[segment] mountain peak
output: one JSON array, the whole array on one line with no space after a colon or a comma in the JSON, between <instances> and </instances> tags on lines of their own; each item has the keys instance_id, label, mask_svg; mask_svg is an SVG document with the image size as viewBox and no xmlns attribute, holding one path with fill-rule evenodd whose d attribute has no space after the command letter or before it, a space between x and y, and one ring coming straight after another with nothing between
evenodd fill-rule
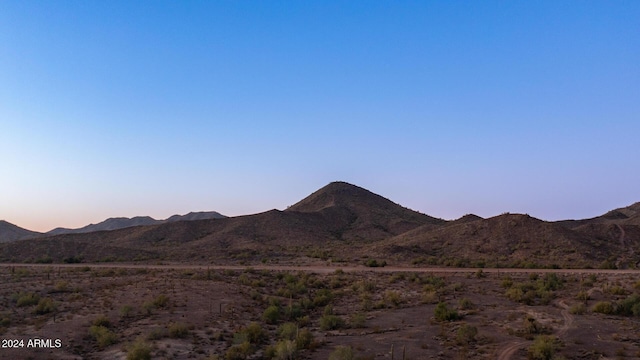
<instances>
[{"instance_id":1,"label":"mountain peak","mask_svg":"<svg viewBox=\"0 0 640 360\"><path fill-rule=\"evenodd\" d=\"M332 182L316 191L302 200L287 209L288 211L309 212L316 212L326 208L340 206L345 206L349 207L362 205L366 203L374 202L379 203L390 203L392 202L365 189L349 183L340 181Z\"/></svg>"}]
</instances>

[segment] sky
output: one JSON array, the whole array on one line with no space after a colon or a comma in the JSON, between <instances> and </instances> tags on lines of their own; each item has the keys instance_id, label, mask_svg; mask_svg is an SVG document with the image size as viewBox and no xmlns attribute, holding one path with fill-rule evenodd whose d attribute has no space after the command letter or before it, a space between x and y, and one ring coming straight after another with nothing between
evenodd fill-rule
<instances>
[{"instance_id":1,"label":"sky","mask_svg":"<svg viewBox=\"0 0 640 360\"><path fill-rule=\"evenodd\" d=\"M111 217L147 215L159 219L195 211L214 210L232 217L288 207L331 181L347 181L426 214L451 220L471 212L487 218L504 212L525 213L546 220L592 217L640 201L640 22L640 1L57 1L0 1L0 218L36 232L59 227L79 227Z\"/></svg>"}]
</instances>

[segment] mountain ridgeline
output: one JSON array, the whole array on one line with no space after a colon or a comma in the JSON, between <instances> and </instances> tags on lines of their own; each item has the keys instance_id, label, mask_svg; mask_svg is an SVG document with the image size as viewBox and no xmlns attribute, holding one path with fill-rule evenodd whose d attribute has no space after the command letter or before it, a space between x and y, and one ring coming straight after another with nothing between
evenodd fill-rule
<instances>
[{"instance_id":1,"label":"mountain ridgeline","mask_svg":"<svg viewBox=\"0 0 640 360\"><path fill-rule=\"evenodd\" d=\"M120 229L137 226L142 226L160 224L168 222L187 221L209 219L216 219L225 218L225 216L215 211L209 212L191 212L185 215L174 215L165 220L157 220L147 216L141 216L130 218L123 217L111 218L97 224L91 224L81 228L76 229L58 228L52 230L46 233L48 235L54 235L74 233L86 233L98 231L107 231Z\"/></svg>"},{"instance_id":2,"label":"mountain ridgeline","mask_svg":"<svg viewBox=\"0 0 640 360\"><path fill-rule=\"evenodd\" d=\"M162 261L210 264L215 263L311 263L339 262L361 264L370 259L384 260L388 263L406 266L577 267L640 268L640 203L612 211L592 219L548 222L520 214L506 214L486 219L471 214L452 221L435 218L406 208L368 190L343 182L335 182L327 185L283 211L275 210L245 216L212 218L208 215L189 214L176 221L171 218L159 222L150 218L113 219L72 232L55 234L35 234L35 238L16 240L0 244L0 262L61 262L71 259L88 262L103 261ZM121 224L136 224L125 227Z\"/></svg>"}]
</instances>

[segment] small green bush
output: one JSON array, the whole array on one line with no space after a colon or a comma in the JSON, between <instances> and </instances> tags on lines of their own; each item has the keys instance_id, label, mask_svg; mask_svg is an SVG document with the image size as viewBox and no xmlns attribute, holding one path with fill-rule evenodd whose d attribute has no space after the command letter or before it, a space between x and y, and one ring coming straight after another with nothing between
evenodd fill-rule
<instances>
[{"instance_id":1,"label":"small green bush","mask_svg":"<svg viewBox=\"0 0 640 360\"><path fill-rule=\"evenodd\" d=\"M280 360L292 360L296 358L297 347L294 341L285 339L286 340L281 340L276 344L275 349L275 359Z\"/></svg>"},{"instance_id":2,"label":"small green bush","mask_svg":"<svg viewBox=\"0 0 640 360\"><path fill-rule=\"evenodd\" d=\"M92 325L89 330L90 334L97 342L99 347L104 348L117 342L117 338L116 334L111 331L107 328L103 326Z\"/></svg>"},{"instance_id":3,"label":"small green bush","mask_svg":"<svg viewBox=\"0 0 640 360\"><path fill-rule=\"evenodd\" d=\"M275 324L279 321L280 315L280 311L277 305L270 305L264 312L262 318L267 324Z\"/></svg>"},{"instance_id":4,"label":"small green bush","mask_svg":"<svg viewBox=\"0 0 640 360\"><path fill-rule=\"evenodd\" d=\"M244 342L244 343L231 346L225 354L225 360L244 360L254 352L249 342Z\"/></svg>"},{"instance_id":5,"label":"small green bush","mask_svg":"<svg viewBox=\"0 0 640 360\"><path fill-rule=\"evenodd\" d=\"M187 325L183 323L174 323L170 324L168 330L169 332L169 336L173 338L184 338L188 336L189 334L189 329Z\"/></svg>"},{"instance_id":6,"label":"small green bush","mask_svg":"<svg viewBox=\"0 0 640 360\"><path fill-rule=\"evenodd\" d=\"M460 318L457 311L448 308L447 304L445 302L441 302L436 305L434 312L435 319L438 321L452 321L457 320Z\"/></svg>"},{"instance_id":7,"label":"small green bush","mask_svg":"<svg viewBox=\"0 0 640 360\"><path fill-rule=\"evenodd\" d=\"M110 321L106 315L99 315L99 316L95 318L92 322L92 325L99 326L110 327L111 325Z\"/></svg>"},{"instance_id":8,"label":"small green bush","mask_svg":"<svg viewBox=\"0 0 640 360\"><path fill-rule=\"evenodd\" d=\"M314 340L313 334L307 329L303 329L299 330L295 341L298 349L309 349L313 346Z\"/></svg>"},{"instance_id":9,"label":"small green bush","mask_svg":"<svg viewBox=\"0 0 640 360\"><path fill-rule=\"evenodd\" d=\"M384 292L383 297L385 304L389 307L398 307L403 301L402 297L399 291L389 290L388 290Z\"/></svg>"},{"instance_id":10,"label":"small green bush","mask_svg":"<svg viewBox=\"0 0 640 360\"><path fill-rule=\"evenodd\" d=\"M54 312L57 308L57 306L53 299L49 298L41 298L38 303L34 311L37 314L41 314L39 315L46 314L52 312Z\"/></svg>"},{"instance_id":11,"label":"small green bush","mask_svg":"<svg viewBox=\"0 0 640 360\"><path fill-rule=\"evenodd\" d=\"M476 327L466 324L462 324L458 330L456 336L456 340L458 344L463 345L471 343L475 341L477 333L478 332Z\"/></svg>"},{"instance_id":12,"label":"small green bush","mask_svg":"<svg viewBox=\"0 0 640 360\"><path fill-rule=\"evenodd\" d=\"M296 337L298 332L298 327L296 324L289 322L283 324L278 328L277 333L279 338L285 340L295 340Z\"/></svg>"},{"instance_id":13,"label":"small green bush","mask_svg":"<svg viewBox=\"0 0 640 360\"><path fill-rule=\"evenodd\" d=\"M169 298L166 295L162 294L160 295L158 295L153 301L153 305L158 308L163 308L167 307L169 302Z\"/></svg>"},{"instance_id":14,"label":"small green bush","mask_svg":"<svg viewBox=\"0 0 640 360\"><path fill-rule=\"evenodd\" d=\"M553 357L559 346L558 341L555 337L551 336L544 335L540 335L535 338L533 344L527 349L528 353L528 358L531 360L549 360L553 359Z\"/></svg>"},{"instance_id":15,"label":"small green bush","mask_svg":"<svg viewBox=\"0 0 640 360\"><path fill-rule=\"evenodd\" d=\"M387 264L385 260L378 262L377 260L373 259L369 259L365 262L365 266L370 267L385 267Z\"/></svg>"},{"instance_id":16,"label":"small green bush","mask_svg":"<svg viewBox=\"0 0 640 360\"><path fill-rule=\"evenodd\" d=\"M366 315L362 313L354 313L350 318L350 324L351 328L365 328L366 319Z\"/></svg>"},{"instance_id":17,"label":"small green bush","mask_svg":"<svg viewBox=\"0 0 640 360\"><path fill-rule=\"evenodd\" d=\"M127 360L151 360L151 350L152 350L150 345L144 341L139 339L130 345L127 351Z\"/></svg>"},{"instance_id":18,"label":"small green bush","mask_svg":"<svg viewBox=\"0 0 640 360\"><path fill-rule=\"evenodd\" d=\"M129 305L123 305L120 309L120 313L122 317L127 318L130 316L133 311L133 307Z\"/></svg>"},{"instance_id":19,"label":"small green bush","mask_svg":"<svg viewBox=\"0 0 640 360\"><path fill-rule=\"evenodd\" d=\"M330 354L328 359L331 360L354 360L355 358L354 352L352 348L347 346L337 346L334 351Z\"/></svg>"},{"instance_id":20,"label":"small green bush","mask_svg":"<svg viewBox=\"0 0 640 360\"><path fill-rule=\"evenodd\" d=\"M18 293L13 296L14 300L15 300L18 307L22 307L36 305L40 301L40 297L38 294L34 293Z\"/></svg>"},{"instance_id":21,"label":"small green bush","mask_svg":"<svg viewBox=\"0 0 640 360\"><path fill-rule=\"evenodd\" d=\"M248 341L252 344L259 344L268 341L268 335L259 323L255 322L252 322L245 328L240 331L245 334Z\"/></svg>"},{"instance_id":22,"label":"small green bush","mask_svg":"<svg viewBox=\"0 0 640 360\"><path fill-rule=\"evenodd\" d=\"M459 309L464 310L469 310L474 308L474 304L467 298L461 298L459 302Z\"/></svg>"},{"instance_id":23,"label":"small green bush","mask_svg":"<svg viewBox=\"0 0 640 360\"><path fill-rule=\"evenodd\" d=\"M592 311L596 313L609 314L613 314L614 312L614 307L612 303L607 301L601 301L599 302L598 302L593 306Z\"/></svg>"},{"instance_id":24,"label":"small green bush","mask_svg":"<svg viewBox=\"0 0 640 360\"><path fill-rule=\"evenodd\" d=\"M585 305L583 303L579 303L570 307L569 311L571 314L578 315L585 314L587 310Z\"/></svg>"},{"instance_id":25,"label":"small green bush","mask_svg":"<svg viewBox=\"0 0 640 360\"><path fill-rule=\"evenodd\" d=\"M323 331L339 329L344 327L344 320L340 317L336 315L330 314L324 314L320 319L320 327Z\"/></svg>"},{"instance_id":26,"label":"small green bush","mask_svg":"<svg viewBox=\"0 0 640 360\"><path fill-rule=\"evenodd\" d=\"M543 325L531 316L526 316L523 322L523 330L524 334L531 335L544 334L549 332L549 329Z\"/></svg>"}]
</instances>

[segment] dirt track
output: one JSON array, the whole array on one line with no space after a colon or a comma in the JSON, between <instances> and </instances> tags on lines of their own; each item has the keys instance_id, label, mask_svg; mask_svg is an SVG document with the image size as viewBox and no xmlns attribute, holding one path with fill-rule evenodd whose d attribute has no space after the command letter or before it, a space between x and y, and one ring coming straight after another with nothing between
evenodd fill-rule
<instances>
[{"instance_id":1,"label":"dirt track","mask_svg":"<svg viewBox=\"0 0 640 360\"><path fill-rule=\"evenodd\" d=\"M273 265L200 265L178 264L140 264L118 263L91 263L69 264L39 264L17 263L0 263L0 267L33 267L76 268L88 266L98 268L135 268L158 269L184 269L203 270L207 269L216 270L242 270L249 269L275 271L301 271L317 273L329 273L339 270L346 272L370 272L385 273L404 272L427 273L475 273L479 271L486 273L548 273L571 274L640 274L640 270L626 269L621 270L601 269L538 269L506 268L446 268L438 267L430 268L408 267L396 267L392 266L382 267L370 267L349 265L341 266L323 266L313 265L309 266Z\"/></svg>"}]
</instances>

